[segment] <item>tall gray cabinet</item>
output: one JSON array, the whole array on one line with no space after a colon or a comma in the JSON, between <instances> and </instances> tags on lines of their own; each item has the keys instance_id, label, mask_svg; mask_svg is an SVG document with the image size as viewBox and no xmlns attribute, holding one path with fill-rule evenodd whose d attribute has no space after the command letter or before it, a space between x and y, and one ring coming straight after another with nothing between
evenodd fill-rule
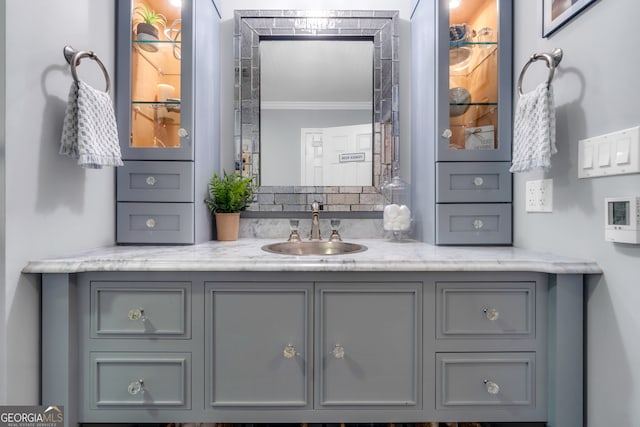
<instances>
[{"instance_id":1,"label":"tall gray cabinet","mask_svg":"<svg viewBox=\"0 0 640 427\"><path fill-rule=\"evenodd\" d=\"M214 171L219 145L219 41L220 15L213 0L182 0L181 6L167 0L129 0L117 2L117 83L116 100L119 135L124 164L117 172L116 241L121 244L194 244L211 239L211 219L204 202L207 195L207 183ZM161 15L165 22L157 22L158 36L149 35L144 28L139 26L143 13L151 11Z\"/></svg>"},{"instance_id":2,"label":"tall gray cabinet","mask_svg":"<svg viewBox=\"0 0 640 427\"><path fill-rule=\"evenodd\" d=\"M464 0L456 7L448 0L415 0L411 19L412 55L412 177L414 216L417 220L417 237L427 242L444 245L476 244L481 245L505 245L512 243L512 179L509 171L511 155L512 76L512 0Z\"/></svg>"}]
</instances>

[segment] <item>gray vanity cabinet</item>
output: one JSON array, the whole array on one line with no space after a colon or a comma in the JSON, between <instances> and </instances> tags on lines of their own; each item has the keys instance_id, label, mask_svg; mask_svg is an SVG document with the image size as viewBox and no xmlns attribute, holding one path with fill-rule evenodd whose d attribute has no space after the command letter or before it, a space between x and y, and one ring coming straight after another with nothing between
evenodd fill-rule
<instances>
[{"instance_id":1,"label":"gray vanity cabinet","mask_svg":"<svg viewBox=\"0 0 640 427\"><path fill-rule=\"evenodd\" d=\"M582 276L561 276L524 272L195 272L130 271L43 275L43 404L64 404L66 426L82 423L168 423L215 422L262 423L463 422L546 422L552 427L581 426L581 352Z\"/></svg>"},{"instance_id":2,"label":"gray vanity cabinet","mask_svg":"<svg viewBox=\"0 0 640 427\"><path fill-rule=\"evenodd\" d=\"M412 42L412 180L414 191L414 213L419 222L418 239L437 244L505 245L512 243L512 179L509 171L511 155L512 75L512 0L464 0L455 8L449 8L449 0L428 1L415 1L411 22Z\"/></svg>"},{"instance_id":3,"label":"gray vanity cabinet","mask_svg":"<svg viewBox=\"0 0 640 427\"><path fill-rule=\"evenodd\" d=\"M316 400L318 408L379 407L396 407L417 408L421 407L419 389L421 350L421 283L318 283L316 289L316 337L317 341L316 374Z\"/></svg>"},{"instance_id":4,"label":"gray vanity cabinet","mask_svg":"<svg viewBox=\"0 0 640 427\"><path fill-rule=\"evenodd\" d=\"M211 219L204 202L207 195L207 183L214 171L219 145L219 38L220 15L213 0L183 0L181 6L174 6L167 0L128 0L116 2L117 14L117 81L116 104L120 144L125 165L117 170L116 241L122 244L193 244L211 239ZM157 41L138 29L140 7L147 7L166 17L166 25L162 26Z\"/></svg>"}]
</instances>

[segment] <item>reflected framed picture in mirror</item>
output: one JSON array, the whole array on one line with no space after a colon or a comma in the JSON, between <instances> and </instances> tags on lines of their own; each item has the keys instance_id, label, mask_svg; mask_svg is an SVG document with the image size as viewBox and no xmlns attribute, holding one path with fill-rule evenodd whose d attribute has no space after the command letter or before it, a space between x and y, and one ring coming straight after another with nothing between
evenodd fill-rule
<instances>
[{"instance_id":1,"label":"reflected framed picture in mirror","mask_svg":"<svg viewBox=\"0 0 640 427\"><path fill-rule=\"evenodd\" d=\"M565 25L586 8L598 0L543 0L543 26L542 31L543 37L547 37Z\"/></svg>"}]
</instances>

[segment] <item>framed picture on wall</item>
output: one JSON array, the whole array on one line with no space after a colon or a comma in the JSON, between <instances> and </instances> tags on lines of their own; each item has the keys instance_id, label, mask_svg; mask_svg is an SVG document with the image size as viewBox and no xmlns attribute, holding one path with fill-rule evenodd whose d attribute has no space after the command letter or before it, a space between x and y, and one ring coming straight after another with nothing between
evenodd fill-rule
<instances>
[{"instance_id":1,"label":"framed picture on wall","mask_svg":"<svg viewBox=\"0 0 640 427\"><path fill-rule=\"evenodd\" d=\"M588 6L597 0L543 0L543 37L547 37L564 25L566 24Z\"/></svg>"}]
</instances>

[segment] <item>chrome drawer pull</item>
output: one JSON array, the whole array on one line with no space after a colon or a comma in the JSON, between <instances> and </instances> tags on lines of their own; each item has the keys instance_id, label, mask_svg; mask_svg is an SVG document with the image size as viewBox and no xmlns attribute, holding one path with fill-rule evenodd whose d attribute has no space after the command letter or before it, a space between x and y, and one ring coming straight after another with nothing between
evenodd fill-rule
<instances>
[{"instance_id":1,"label":"chrome drawer pull","mask_svg":"<svg viewBox=\"0 0 640 427\"><path fill-rule=\"evenodd\" d=\"M493 308L484 308L483 311L488 320L494 321L498 319L499 317L499 312L497 309Z\"/></svg>"},{"instance_id":2,"label":"chrome drawer pull","mask_svg":"<svg viewBox=\"0 0 640 427\"><path fill-rule=\"evenodd\" d=\"M153 176L148 176L146 179L146 183L150 186L154 186L157 181L157 179Z\"/></svg>"},{"instance_id":3,"label":"chrome drawer pull","mask_svg":"<svg viewBox=\"0 0 640 427\"><path fill-rule=\"evenodd\" d=\"M128 313L128 319L134 321L138 320L143 321L145 320L144 313L144 309L142 308L134 308L136 309L131 309Z\"/></svg>"},{"instance_id":4,"label":"chrome drawer pull","mask_svg":"<svg viewBox=\"0 0 640 427\"><path fill-rule=\"evenodd\" d=\"M334 347L334 348L332 351L332 355L337 359L343 359L345 356L345 351L344 347L338 344L337 343Z\"/></svg>"},{"instance_id":5,"label":"chrome drawer pull","mask_svg":"<svg viewBox=\"0 0 640 427\"><path fill-rule=\"evenodd\" d=\"M283 356L288 359L294 358L294 357L299 355L294 346L290 344L289 344L284 348L283 352Z\"/></svg>"},{"instance_id":6,"label":"chrome drawer pull","mask_svg":"<svg viewBox=\"0 0 640 427\"><path fill-rule=\"evenodd\" d=\"M484 224L482 220L478 219L477 219L472 222L474 228L479 230L479 229L483 228Z\"/></svg>"},{"instance_id":7,"label":"chrome drawer pull","mask_svg":"<svg viewBox=\"0 0 640 427\"><path fill-rule=\"evenodd\" d=\"M475 177L473 181L474 185L477 187L481 187L484 183L484 179L481 177Z\"/></svg>"},{"instance_id":8,"label":"chrome drawer pull","mask_svg":"<svg viewBox=\"0 0 640 427\"><path fill-rule=\"evenodd\" d=\"M128 385L128 390L129 394L134 395L145 392L144 391L144 381L143 379L139 379L132 382Z\"/></svg>"},{"instance_id":9,"label":"chrome drawer pull","mask_svg":"<svg viewBox=\"0 0 640 427\"><path fill-rule=\"evenodd\" d=\"M489 394L495 395L499 393L500 389L500 387L494 382L486 379L482 381L485 385L486 389Z\"/></svg>"},{"instance_id":10,"label":"chrome drawer pull","mask_svg":"<svg viewBox=\"0 0 640 427\"><path fill-rule=\"evenodd\" d=\"M146 227L149 228L154 228L156 226L156 222L154 218L148 218L145 223Z\"/></svg>"}]
</instances>

